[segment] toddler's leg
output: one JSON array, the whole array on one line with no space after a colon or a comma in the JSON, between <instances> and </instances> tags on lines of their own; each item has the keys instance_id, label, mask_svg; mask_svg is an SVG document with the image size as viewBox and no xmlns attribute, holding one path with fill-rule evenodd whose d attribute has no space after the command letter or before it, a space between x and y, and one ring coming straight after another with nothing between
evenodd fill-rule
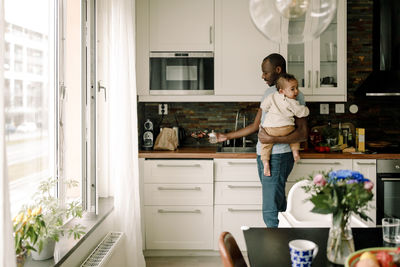
<instances>
[{"instance_id":1,"label":"toddler's leg","mask_svg":"<svg viewBox=\"0 0 400 267\"><path fill-rule=\"evenodd\" d=\"M271 176L269 160L270 160L270 156L273 144L261 144L261 159L264 165L264 175L267 176Z\"/></svg>"},{"instance_id":2,"label":"toddler's leg","mask_svg":"<svg viewBox=\"0 0 400 267\"><path fill-rule=\"evenodd\" d=\"M299 150L300 146L300 143L294 143L290 144L290 145L292 152L295 163L296 162L299 160L300 160Z\"/></svg>"}]
</instances>

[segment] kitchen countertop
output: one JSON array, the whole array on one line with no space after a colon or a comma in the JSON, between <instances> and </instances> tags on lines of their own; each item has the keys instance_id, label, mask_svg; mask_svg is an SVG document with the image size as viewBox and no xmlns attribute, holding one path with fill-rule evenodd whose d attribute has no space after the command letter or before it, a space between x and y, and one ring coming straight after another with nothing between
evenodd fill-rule
<instances>
[{"instance_id":1,"label":"kitchen countertop","mask_svg":"<svg viewBox=\"0 0 400 267\"><path fill-rule=\"evenodd\" d=\"M235 158L241 159L252 158L256 158L256 153L229 153L225 152L223 153L217 152L217 147L184 147L178 149L174 151L142 151L144 150L139 151L139 158L151 158L155 159L170 158ZM400 159L400 154L356 154L336 152L330 152L322 153L313 151L301 151L300 155L302 159Z\"/></svg>"}]
</instances>

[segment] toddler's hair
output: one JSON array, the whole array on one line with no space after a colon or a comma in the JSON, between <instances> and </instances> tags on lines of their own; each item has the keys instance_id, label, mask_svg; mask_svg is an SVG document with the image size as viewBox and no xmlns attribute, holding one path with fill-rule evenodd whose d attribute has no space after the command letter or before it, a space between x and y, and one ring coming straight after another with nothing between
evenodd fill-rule
<instances>
[{"instance_id":1,"label":"toddler's hair","mask_svg":"<svg viewBox=\"0 0 400 267\"><path fill-rule=\"evenodd\" d=\"M276 85L277 89L280 90L278 89L283 89L283 81L297 81L297 80L294 75L287 73L282 73L278 78Z\"/></svg>"}]
</instances>

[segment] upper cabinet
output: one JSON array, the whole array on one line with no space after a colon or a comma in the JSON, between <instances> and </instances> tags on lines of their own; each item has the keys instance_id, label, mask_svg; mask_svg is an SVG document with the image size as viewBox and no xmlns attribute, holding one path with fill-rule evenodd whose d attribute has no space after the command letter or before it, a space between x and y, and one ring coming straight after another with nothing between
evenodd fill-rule
<instances>
[{"instance_id":1,"label":"upper cabinet","mask_svg":"<svg viewBox=\"0 0 400 267\"><path fill-rule=\"evenodd\" d=\"M261 79L261 64L263 59L271 53L280 53L279 44L273 42L264 37L257 29L252 22L249 12L249 0L216 0L215 14L216 18L215 23L216 34L215 53L215 95L242 96L254 96L258 97L256 101L260 100L267 86L265 82Z\"/></svg>"},{"instance_id":2,"label":"upper cabinet","mask_svg":"<svg viewBox=\"0 0 400 267\"><path fill-rule=\"evenodd\" d=\"M149 0L149 29L150 51L214 51L214 0Z\"/></svg>"},{"instance_id":3,"label":"upper cabinet","mask_svg":"<svg viewBox=\"0 0 400 267\"><path fill-rule=\"evenodd\" d=\"M287 71L295 76L298 80L300 89L306 96L306 101L347 101L347 85L346 74L347 70L346 49L346 1L338 1L338 6L336 15L334 19L325 31L321 34L319 38L302 44L292 44L282 47L287 60ZM294 22L290 22L288 27L303 27L305 20L299 20Z\"/></svg>"}]
</instances>

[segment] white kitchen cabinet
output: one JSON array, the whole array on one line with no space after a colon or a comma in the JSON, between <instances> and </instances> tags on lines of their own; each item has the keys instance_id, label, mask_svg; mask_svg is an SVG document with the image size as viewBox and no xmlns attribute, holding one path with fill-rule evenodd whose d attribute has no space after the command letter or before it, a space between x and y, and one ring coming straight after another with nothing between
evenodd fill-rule
<instances>
[{"instance_id":1,"label":"white kitchen cabinet","mask_svg":"<svg viewBox=\"0 0 400 267\"><path fill-rule=\"evenodd\" d=\"M262 187L258 176L256 159L214 159L215 178L214 235L214 249L218 251L218 239L220 234L225 231L231 232L235 238L241 250L246 250L246 246L241 228L243 226L265 227L262 216Z\"/></svg>"},{"instance_id":2,"label":"white kitchen cabinet","mask_svg":"<svg viewBox=\"0 0 400 267\"><path fill-rule=\"evenodd\" d=\"M150 41L150 51L214 51L214 0L149 0Z\"/></svg>"},{"instance_id":3,"label":"white kitchen cabinet","mask_svg":"<svg viewBox=\"0 0 400 267\"><path fill-rule=\"evenodd\" d=\"M338 6L336 16L326 30L321 34L319 38L300 44L290 44L282 47L283 54L287 55L287 69L288 73L294 74L299 83L299 88L304 94L307 101L347 101L347 79L346 75L347 69L346 40L347 31L346 24L346 6L347 1L338 1ZM304 20L299 20L294 22L290 22L289 27L296 27L296 25L304 25Z\"/></svg>"},{"instance_id":4,"label":"white kitchen cabinet","mask_svg":"<svg viewBox=\"0 0 400 267\"><path fill-rule=\"evenodd\" d=\"M260 97L255 101L259 101L264 92L267 87L266 83L261 78L261 64L263 59L271 53L279 53L279 44L273 42L269 40L260 33L254 25L249 14L249 0L216 0L215 11L215 27L216 31L215 54L215 95L240 96L256 96Z\"/></svg>"},{"instance_id":5,"label":"white kitchen cabinet","mask_svg":"<svg viewBox=\"0 0 400 267\"><path fill-rule=\"evenodd\" d=\"M364 175L364 177L369 179L373 182L374 186L372 191L374 196L373 200L369 203L370 207L367 212L367 215L373 220L367 222L368 226L373 227L377 226L376 225L376 172L376 160L374 159L353 159L353 170L358 171Z\"/></svg>"},{"instance_id":6,"label":"white kitchen cabinet","mask_svg":"<svg viewBox=\"0 0 400 267\"><path fill-rule=\"evenodd\" d=\"M163 160L145 160L143 164L143 176L144 182L143 189L144 195L145 239L146 249L213 249L213 195L214 191L213 184L213 160Z\"/></svg>"}]
</instances>

